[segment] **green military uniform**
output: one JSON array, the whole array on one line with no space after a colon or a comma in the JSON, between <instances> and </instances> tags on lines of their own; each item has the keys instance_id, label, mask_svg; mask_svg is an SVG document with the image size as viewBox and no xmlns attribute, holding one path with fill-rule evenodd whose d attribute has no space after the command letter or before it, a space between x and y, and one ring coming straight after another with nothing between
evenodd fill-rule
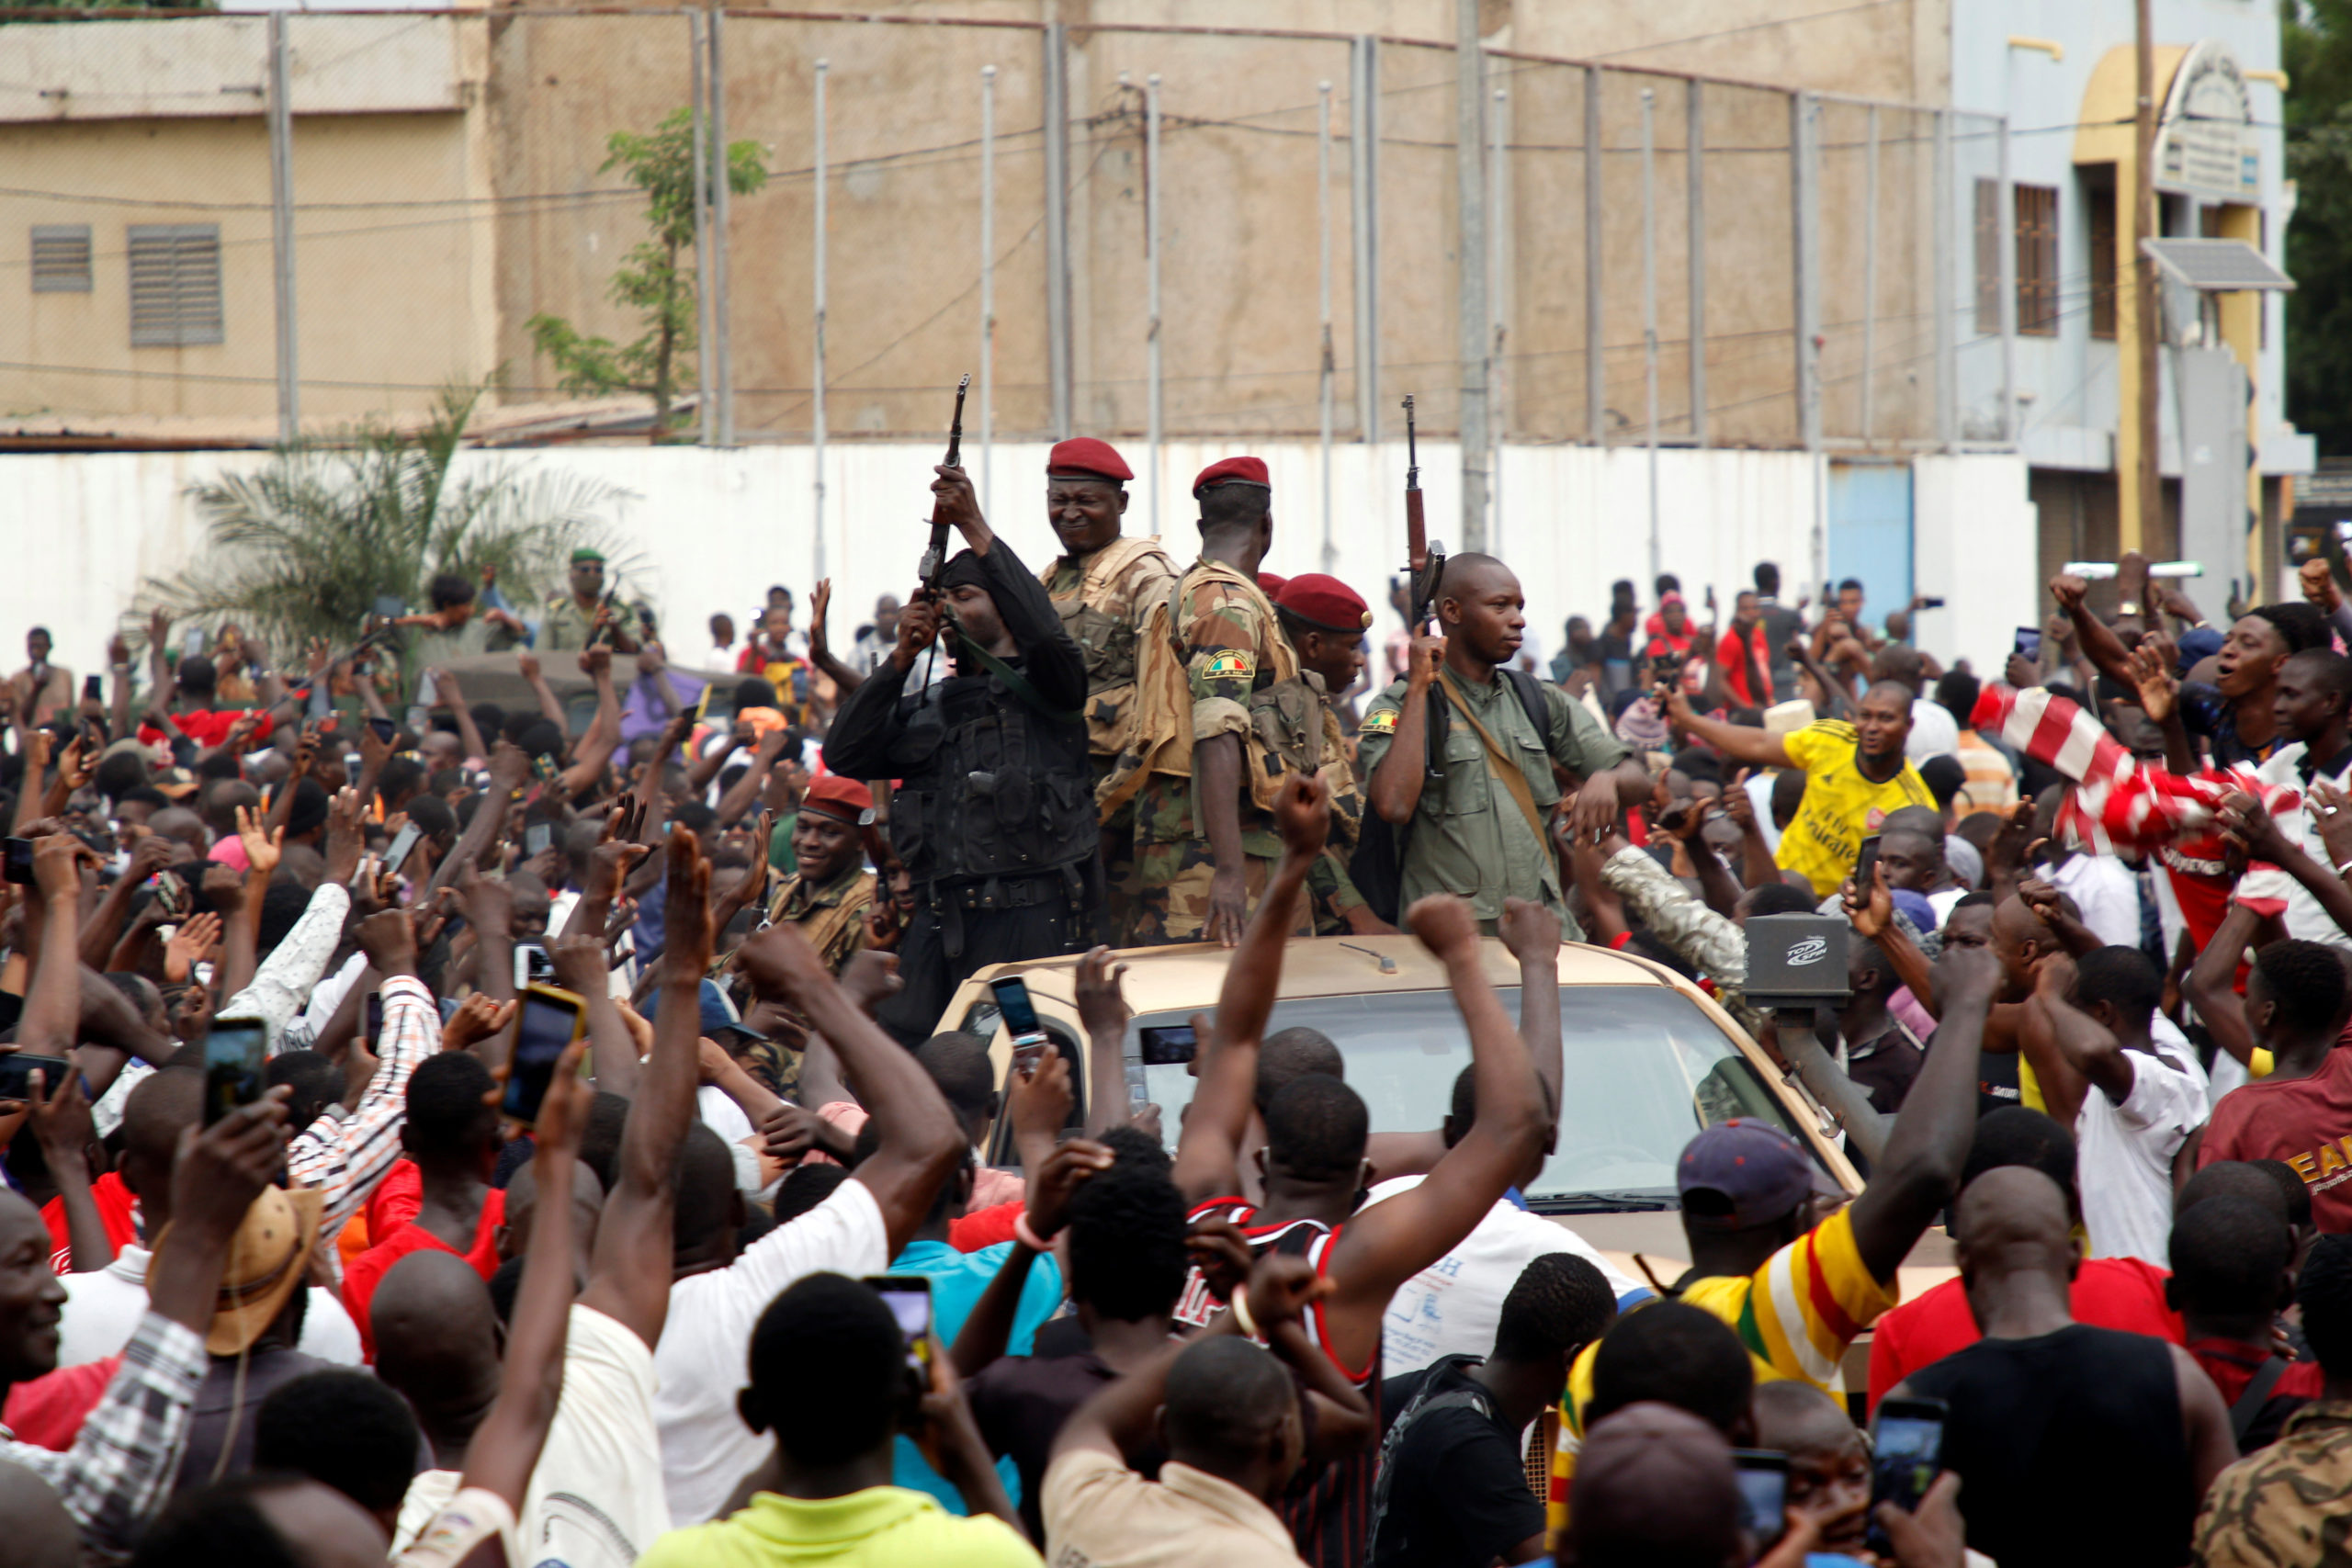
<instances>
[{"instance_id":1,"label":"green military uniform","mask_svg":"<svg viewBox=\"0 0 2352 1568\"><path fill-rule=\"evenodd\" d=\"M549 598L535 646L539 653L583 650L587 646L594 617L594 606L583 612L571 593L567 592Z\"/></svg>"},{"instance_id":2,"label":"green military uniform","mask_svg":"<svg viewBox=\"0 0 2352 1568\"><path fill-rule=\"evenodd\" d=\"M878 886L876 876L855 861L849 869L822 886L797 874L785 878L766 909L771 924L795 924L835 976L866 943L865 919L876 900ZM754 1043L747 1056L752 1071L783 1099L795 1100L803 1052L797 1044L779 1041Z\"/></svg>"},{"instance_id":3,"label":"green military uniform","mask_svg":"<svg viewBox=\"0 0 2352 1568\"><path fill-rule=\"evenodd\" d=\"M1485 930L1492 931L1507 896L1540 901L1560 915L1568 939L1583 941L1581 930L1566 905L1555 851L1545 834L1538 831L1494 766L1469 715L1516 759L1533 807L1545 817L1561 797L1552 762L1587 779L1615 767L1631 753L1563 690L1547 682L1540 686L1549 721L1539 734L1509 681L1499 671L1485 685L1453 676L1447 694L1449 725L1442 744L1443 777L1426 779L1400 859L1401 906L1437 891L1466 897ZM1359 761L1366 779L1378 768L1395 738L1407 684L1398 680L1370 705L1359 730Z\"/></svg>"},{"instance_id":4,"label":"green military uniform","mask_svg":"<svg viewBox=\"0 0 2352 1568\"><path fill-rule=\"evenodd\" d=\"M1251 694L1286 677L1295 660L1286 638L1263 592L1220 564L1203 560L1188 569L1173 600L1172 639L1181 649L1192 706L1190 731L1193 747L1217 735L1236 735L1243 747L1243 766L1238 808L1247 905L1253 908L1283 848L1270 814L1252 800L1251 771L1264 766L1248 706ZM1135 796L1134 864L1126 884L1128 905L1123 944L1140 945L1198 940L1208 915L1210 885L1216 867L1205 827L1194 807L1194 779L1155 772Z\"/></svg>"},{"instance_id":5,"label":"green military uniform","mask_svg":"<svg viewBox=\"0 0 2352 1568\"><path fill-rule=\"evenodd\" d=\"M1348 867L1360 837L1365 800L1339 717L1326 696L1324 715L1324 741L1318 773L1329 790L1330 811L1326 848L1308 875L1307 885L1312 899L1317 935L1333 934L1350 930L1348 912L1367 903L1350 878Z\"/></svg>"}]
</instances>

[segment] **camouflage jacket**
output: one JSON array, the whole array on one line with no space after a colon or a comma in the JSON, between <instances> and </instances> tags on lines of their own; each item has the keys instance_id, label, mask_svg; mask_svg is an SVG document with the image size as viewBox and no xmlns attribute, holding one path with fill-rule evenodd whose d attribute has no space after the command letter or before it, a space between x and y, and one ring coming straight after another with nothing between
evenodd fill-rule
<instances>
[{"instance_id":1,"label":"camouflage jacket","mask_svg":"<svg viewBox=\"0 0 2352 1568\"><path fill-rule=\"evenodd\" d=\"M1206 833L1193 810L1190 752L1203 741L1227 733L1238 738L1245 756L1238 814L1247 854L1275 857L1282 852L1269 814L1252 799L1254 777L1261 768L1249 702L1254 694L1296 675L1295 655L1262 591L1224 563L1199 560L1189 568L1172 599L1173 620L1169 640L1181 651L1185 694L1190 698L1189 730L1182 738L1182 778L1171 771L1153 775L1137 803L1137 837L1160 841Z\"/></svg>"},{"instance_id":2,"label":"camouflage jacket","mask_svg":"<svg viewBox=\"0 0 2352 1568\"><path fill-rule=\"evenodd\" d=\"M798 874L785 880L768 908L772 923L795 923L819 953L829 971L837 976L849 960L865 945L865 918L877 899L877 882L874 874L861 866L826 885L817 885Z\"/></svg>"},{"instance_id":3,"label":"camouflage jacket","mask_svg":"<svg viewBox=\"0 0 2352 1568\"><path fill-rule=\"evenodd\" d=\"M1156 537L1121 536L1089 558L1058 557L1039 574L1056 610L1083 656L1089 684L1087 713L1090 750L1099 767L1108 767L1133 737L1136 721L1136 642L1154 605L1165 600L1179 573Z\"/></svg>"}]
</instances>

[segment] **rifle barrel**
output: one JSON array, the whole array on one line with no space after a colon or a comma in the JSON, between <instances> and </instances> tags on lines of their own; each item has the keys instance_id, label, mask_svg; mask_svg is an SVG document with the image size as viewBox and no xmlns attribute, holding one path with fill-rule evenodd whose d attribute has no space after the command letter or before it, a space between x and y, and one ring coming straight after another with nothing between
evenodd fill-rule
<instances>
[{"instance_id":1,"label":"rifle barrel","mask_svg":"<svg viewBox=\"0 0 2352 1568\"><path fill-rule=\"evenodd\" d=\"M956 391L945 466L959 467L963 412L971 377L968 372L962 376Z\"/></svg>"}]
</instances>

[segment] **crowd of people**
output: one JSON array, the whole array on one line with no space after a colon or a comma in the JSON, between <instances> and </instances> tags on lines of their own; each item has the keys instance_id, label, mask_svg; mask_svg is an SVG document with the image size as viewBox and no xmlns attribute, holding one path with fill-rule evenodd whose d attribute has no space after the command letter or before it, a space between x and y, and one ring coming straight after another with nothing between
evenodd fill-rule
<instances>
[{"instance_id":1,"label":"crowd of people","mask_svg":"<svg viewBox=\"0 0 2352 1568\"><path fill-rule=\"evenodd\" d=\"M2205 616L2127 555L2108 592L2062 576L2044 633L1983 674L1917 649L1907 605L1874 619L1859 582L1783 604L1771 562L1729 607L1628 582L1539 670L1510 568L1482 554L1387 585L1393 631L1337 578L1265 573L1276 512L1264 463L1227 457L1197 477L1197 548L1125 533L1127 465L1104 441L1055 446L1044 494L1061 556L1035 569L989 526L960 469L937 470L934 513L963 547L834 649L823 582L799 631L789 590L681 649L580 549L562 593L522 608L459 561L421 606L276 668L253 635L153 615L79 686L40 628L8 684L0 802L11 827L0 925L0 1537L17 1563L612 1565L1620 1565L2341 1563L2352 1498L2352 614L2324 562L2303 569L2302 599ZM1855 1191L1781 1127L1695 1099L1675 1182L1687 1264L1611 1258L1525 1202L1555 1138L1566 1054L1558 977L1565 942L1614 946L1679 976L1745 1030L1860 1179ZM1294 937L1404 931L1445 974L1471 1056L1436 1127L1373 1130L1341 1039L1271 1024ZM1227 952L1181 1118L1128 1102L1120 949L1186 942ZM956 988L988 965L1074 953L1085 1069L941 1025ZM1746 921L1780 914L1844 922L1847 998L1800 1010L1749 997ZM1900 1271L1940 1226L1958 1272L1905 1299ZM528 707L468 702L462 679L510 657ZM1517 1017L1488 977L1490 941L1519 967ZM546 674L576 668L594 703L575 718Z\"/></svg>"}]
</instances>

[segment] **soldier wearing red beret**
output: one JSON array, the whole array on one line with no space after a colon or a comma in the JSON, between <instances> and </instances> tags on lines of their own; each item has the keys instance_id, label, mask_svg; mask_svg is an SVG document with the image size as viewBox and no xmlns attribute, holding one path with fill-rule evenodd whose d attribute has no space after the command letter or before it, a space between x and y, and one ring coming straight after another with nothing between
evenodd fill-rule
<instances>
[{"instance_id":1,"label":"soldier wearing red beret","mask_svg":"<svg viewBox=\"0 0 2352 1568\"><path fill-rule=\"evenodd\" d=\"M1127 879L1128 916L1120 939L1132 945L1203 940L1235 946L1283 849L1270 809L1272 788L1289 769L1316 770L1319 750L1306 728L1317 699L1300 677L1297 660L1256 576L1272 539L1271 483L1262 459L1242 456L1214 463L1196 477L1193 491L1200 506L1201 555L1146 626L1139 670L1136 735L1097 795L1107 808L1134 799L1133 860ZM1275 750L1267 735L1284 730L1285 716L1298 720L1295 756Z\"/></svg>"},{"instance_id":2,"label":"soldier wearing red beret","mask_svg":"<svg viewBox=\"0 0 2352 1568\"><path fill-rule=\"evenodd\" d=\"M797 870L781 885L767 911L772 923L795 923L835 976L867 942L866 919L877 898L877 880L866 868L865 835L875 818L870 785L828 773L808 786L790 835Z\"/></svg>"},{"instance_id":3,"label":"soldier wearing red beret","mask_svg":"<svg viewBox=\"0 0 2352 1568\"><path fill-rule=\"evenodd\" d=\"M1130 498L1123 487L1134 475L1114 446L1097 438L1080 437L1056 444L1046 466L1047 517L1065 551L1039 573L1049 597L1085 660L1089 684L1087 716L1090 753L1099 783L1133 739L1136 721L1136 638L1152 606L1166 598L1178 569L1155 536L1124 536L1121 524ZM1103 824L1103 843L1113 857L1108 868L1114 930L1121 919L1120 887L1126 873L1125 848L1132 837L1131 813L1123 809Z\"/></svg>"},{"instance_id":4,"label":"soldier wearing red beret","mask_svg":"<svg viewBox=\"0 0 2352 1568\"><path fill-rule=\"evenodd\" d=\"M1349 877L1348 864L1360 835L1363 800L1353 765L1353 750L1339 710L1341 699L1354 687L1367 661L1363 643L1374 616L1365 602L1346 582L1323 573L1306 573L1284 581L1273 595L1277 615L1303 668L1317 678L1321 689L1323 742L1320 773L1329 793L1332 812L1325 852L1308 878L1317 934L1392 932L1395 929L1376 915Z\"/></svg>"}]
</instances>

